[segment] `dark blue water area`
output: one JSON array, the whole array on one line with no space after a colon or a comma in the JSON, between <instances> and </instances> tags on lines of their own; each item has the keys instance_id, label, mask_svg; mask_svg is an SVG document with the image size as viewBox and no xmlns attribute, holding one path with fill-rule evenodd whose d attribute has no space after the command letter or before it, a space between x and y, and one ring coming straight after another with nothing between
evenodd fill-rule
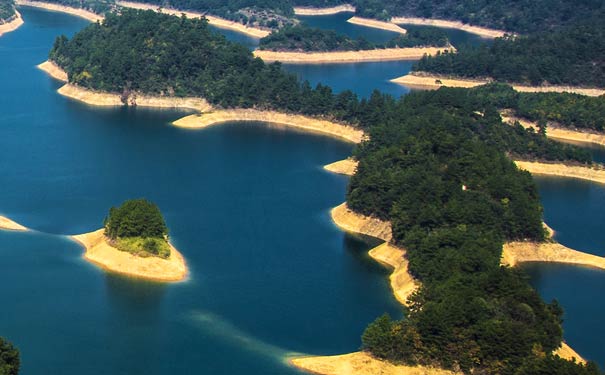
<instances>
[{"instance_id":1,"label":"dark blue water area","mask_svg":"<svg viewBox=\"0 0 605 375\"><path fill-rule=\"evenodd\" d=\"M563 327L565 340L579 353L586 359L595 361L601 368L605 368L605 345L603 345L603 337L605 337L605 327L603 323L603 316L605 312L605 303L601 297L605 288L605 271L559 264L527 264L522 267L530 277L530 282L538 291L545 301L556 299L565 310Z\"/></svg>"},{"instance_id":2,"label":"dark blue water area","mask_svg":"<svg viewBox=\"0 0 605 375\"><path fill-rule=\"evenodd\" d=\"M329 30L333 30L340 34L346 35L352 38L357 38L362 37L367 40L376 43L383 43L401 34L395 32L358 25L347 22L347 20L353 16L354 13L344 12L333 15L311 16L296 16L300 21L309 26Z\"/></svg>"},{"instance_id":3,"label":"dark blue water area","mask_svg":"<svg viewBox=\"0 0 605 375\"><path fill-rule=\"evenodd\" d=\"M372 62L348 64L324 64L308 65L286 64L283 65L286 70L295 74L302 80L308 80L313 87L319 83L330 86L336 92L341 92L347 90L351 90L360 97L369 97L374 90L378 90L384 93L399 97L412 91L404 86L390 82L390 80L409 73L413 62L409 61L395 61L393 62Z\"/></svg>"},{"instance_id":4,"label":"dark blue water area","mask_svg":"<svg viewBox=\"0 0 605 375\"><path fill-rule=\"evenodd\" d=\"M353 146L333 139L258 123L230 124L194 132L170 126L170 122L184 115L186 111L92 107L66 99L54 92L61 85L34 67L44 60L57 34L71 35L87 23L69 15L22 8L25 25L0 39L0 106L0 187L0 213L37 230L29 233L0 232L0 295L3 301L0 319L0 333L21 349L24 375L57 373L66 374L165 374L169 373L248 374L281 374L298 373L283 363L286 353L336 354L358 349L363 328L384 311L401 318L401 308L390 293L386 270L368 258L366 251L375 244L345 234L331 223L328 209L343 202L348 178L323 171L322 165L350 156ZM98 229L109 207L138 196L156 201L165 215L173 242L186 257L191 273L189 281L170 285L146 282L108 274L82 259L82 249L63 235Z\"/></svg>"}]
</instances>

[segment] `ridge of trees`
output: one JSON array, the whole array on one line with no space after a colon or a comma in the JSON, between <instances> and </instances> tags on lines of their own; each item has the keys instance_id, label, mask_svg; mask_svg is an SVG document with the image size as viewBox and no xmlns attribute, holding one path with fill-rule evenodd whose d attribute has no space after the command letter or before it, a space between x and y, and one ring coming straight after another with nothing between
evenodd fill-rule
<instances>
[{"instance_id":1,"label":"ridge of trees","mask_svg":"<svg viewBox=\"0 0 605 375\"><path fill-rule=\"evenodd\" d=\"M15 7L14 0L0 0L0 24L7 22L9 22L15 15Z\"/></svg>"},{"instance_id":2,"label":"ridge of trees","mask_svg":"<svg viewBox=\"0 0 605 375\"><path fill-rule=\"evenodd\" d=\"M0 374L5 375L16 375L19 373L20 365L20 355L18 349L5 339L0 336Z\"/></svg>"}]
</instances>

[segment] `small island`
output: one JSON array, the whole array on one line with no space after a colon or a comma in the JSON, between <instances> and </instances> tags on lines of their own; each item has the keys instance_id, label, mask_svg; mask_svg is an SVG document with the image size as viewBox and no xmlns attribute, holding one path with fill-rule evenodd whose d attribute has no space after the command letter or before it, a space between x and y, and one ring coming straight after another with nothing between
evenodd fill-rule
<instances>
[{"instance_id":1,"label":"small island","mask_svg":"<svg viewBox=\"0 0 605 375\"><path fill-rule=\"evenodd\" d=\"M158 207L154 204L144 199L137 199L124 202L120 207L112 207L104 223L104 228L90 233L72 236L74 240L82 244L87 249L83 257L109 271L158 281L181 281L185 279L188 273L184 257L168 242L168 231L163 217Z\"/></svg>"}]
</instances>

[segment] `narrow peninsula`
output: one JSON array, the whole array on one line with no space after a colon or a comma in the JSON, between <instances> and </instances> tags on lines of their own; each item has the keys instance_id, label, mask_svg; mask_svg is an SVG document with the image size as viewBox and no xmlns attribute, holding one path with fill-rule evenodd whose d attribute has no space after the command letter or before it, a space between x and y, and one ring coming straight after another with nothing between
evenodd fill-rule
<instances>
[{"instance_id":1,"label":"narrow peninsula","mask_svg":"<svg viewBox=\"0 0 605 375\"><path fill-rule=\"evenodd\" d=\"M156 205L144 199L125 201L120 207L111 208L105 222L104 228L88 233L71 236L71 238L85 247L84 258L106 270L134 277L166 282L183 281L187 276L188 272L185 260L181 253L167 240L168 229L160 212Z\"/></svg>"},{"instance_id":2,"label":"narrow peninsula","mask_svg":"<svg viewBox=\"0 0 605 375\"><path fill-rule=\"evenodd\" d=\"M20 13L15 9L15 4L13 0L0 0L0 37L4 34L8 33L17 29L23 24L23 20Z\"/></svg>"}]
</instances>

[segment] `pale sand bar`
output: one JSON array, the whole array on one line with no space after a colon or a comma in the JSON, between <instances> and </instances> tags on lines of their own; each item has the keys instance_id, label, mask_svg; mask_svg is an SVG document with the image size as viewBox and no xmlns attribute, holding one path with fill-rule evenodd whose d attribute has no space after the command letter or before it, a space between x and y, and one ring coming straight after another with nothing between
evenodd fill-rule
<instances>
[{"instance_id":1,"label":"pale sand bar","mask_svg":"<svg viewBox=\"0 0 605 375\"><path fill-rule=\"evenodd\" d=\"M263 122L288 126L306 130L336 137L350 142L357 143L361 142L364 137L363 131L356 129L352 126L340 124L333 122L300 115L282 113L273 111L263 111L251 109L233 109L231 110L218 110L211 112L187 116L174 122L173 125L180 127L194 129L201 129L220 124L230 122Z\"/></svg>"},{"instance_id":2,"label":"pale sand bar","mask_svg":"<svg viewBox=\"0 0 605 375\"><path fill-rule=\"evenodd\" d=\"M15 0L15 4L19 6L24 6L35 7L53 11L66 13L86 19L92 22L95 22L103 20L103 16L84 9L65 6L53 3L25 0Z\"/></svg>"},{"instance_id":3,"label":"pale sand bar","mask_svg":"<svg viewBox=\"0 0 605 375\"><path fill-rule=\"evenodd\" d=\"M482 37L491 38L501 37L505 35L505 31L466 24L459 21L455 21L435 19L430 19L414 17L392 17L391 22L395 24L405 24L422 25L457 29L478 35Z\"/></svg>"},{"instance_id":4,"label":"pale sand bar","mask_svg":"<svg viewBox=\"0 0 605 375\"><path fill-rule=\"evenodd\" d=\"M328 171L333 173L346 175L350 176L354 175L357 169L358 162L351 158L346 158L348 159L341 160L324 166L323 168Z\"/></svg>"},{"instance_id":5,"label":"pale sand bar","mask_svg":"<svg viewBox=\"0 0 605 375\"><path fill-rule=\"evenodd\" d=\"M19 12L15 10L15 15L10 21L2 23L0 23L0 36L3 36L2 35L13 31L20 27L24 22Z\"/></svg>"},{"instance_id":6,"label":"pale sand bar","mask_svg":"<svg viewBox=\"0 0 605 375\"><path fill-rule=\"evenodd\" d=\"M166 282L182 281L187 278L188 271L185 260L178 250L171 245L171 253L168 259L156 257L139 257L127 252L121 251L109 245L104 234L104 229L100 229L96 231L84 234L71 236L70 238L84 246L86 250L84 254L84 258L101 267L109 271L140 278Z\"/></svg>"},{"instance_id":7,"label":"pale sand bar","mask_svg":"<svg viewBox=\"0 0 605 375\"><path fill-rule=\"evenodd\" d=\"M494 81L489 79L470 79L446 77L436 75L432 75L422 72L415 72L403 76L392 79L391 82L414 88L427 89L436 89L442 87L455 87L470 88L486 84ZM589 96L600 96L605 94L605 89L597 88L589 88L566 86L533 86L517 85L513 84L512 86L516 91L523 92L566 92Z\"/></svg>"},{"instance_id":8,"label":"pale sand bar","mask_svg":"<svg viewBox=\"0 0 605 375\"><path fill-rule=\"evenodd\" d=\"M454 51L453 47L411 47L409 48L394 48L352 51L314 52L268 51L270 50L255 50L254 55L261 58L266 62L271 62L278 61L286 63L301 64L317 64L340 63L374 62L381 61L417 60L426 55L435 55L439 52L450 51Z\"/></svg>"},{"instance_id":9,"label":"pale sand bar","mask_svg":"<svg viewBox=\"0 0 605 375\"><path fill-rule=\"evenodd\" d=\"M356 8L350 4L342 4L342 5L331 7L322 8L302 7L293 7L295 15L308 16L312 16L331 15L340 13L345 12L355 12Z\"/></svg>"},{"instance_id":10,"label":"pale sand bar","mask_svg":"<svg viewBox=\"0 0 605 375\"><path fill-rule=\"evenodd\" d=\"M358 17L355 16L347 20L347 22L358 25L367 27L380 29L394 32L404 34L408 33L405 29L393 23L386 21L381 21L373 19Z\"/></svg>"},{"instance_id":11,"label":"pale sand bar","mask_svg":"<svg viewBox=\"0 0 605 375\"><path fill-rule=\"evenodd\" d=\"M571 249L561 244L554 242L545 242L541 243L531 242L511 242L504 244L503 249L501 263L513 267L521 263L529 262L561 263L605 269L605 258Z\"/></svg>"},{"instance_id":12,"label":"pale sand bar","mask_svg":"<svg viewBox=\"0 0 605 375\"><path fill-rule=\"evenodd\" d=\"M8 218L3 216L0 216L0 229L5 230L21 231L25 231L29 230L28 228L20 224L19 224Z\"/></svg>"},{"instance_id":13,"label":"pale sand bar","mask_svg":"<svg viewBox=\"0 0 605 375\"><path fill-rule=\"evenodd\" d=\"M202 13L189 11L185 11L169 8L160 8L162 13L180 16L183 14L189 18L198 18L205 17L210 25L220 28L232 30L241 33L257 38L262 38L270 34L270 31L258 28L250 27L244 25L240 23L228 20L218 17ZM116 3L120 6L128 8L157 11L160 7L156 5L125 1L117 1Z\"/></svg>"},{"instance_id":14,"label":"pale sand bar","mask_svg":"<svg viewBox=\"0 0 605 375\"><path fill-rule=\"evenodd\" d=\"M546 133L547 137L557 140L571 142L595 144L601 146L605 146L605 133L599 133L590 131L570 129L554 123L549 122L547 126ZM512 125L516 122L519 122L524 128L539 131L538 123L513 116L506 113L501 113L502 120Z\"/></svg>"},{"instance_id":15,"label":"pale sand bar","mask_svg":"<svg viewBox=\"0 0 605 375\"><path fill-rule=\"evenodd\" d=\"M52 77L63 82L68 82L68 77L67 73L53 62L48 60L40 64L36 67L45 72Z\"/></svg>"},{"instance_id":16,"label":"pale sand bar","mask_svg":"<svg viewBox=\"0 0 605 375\"><path fill-rule=\"evenodd\" d=\"M572 166L559 163L546 163L522 161L515 161L518 168L525 170L534 175L542 175L562 177L581 179L599 183L605 183L605 169L597 169L584 166Z\"/></svg>"}]
</instances>

